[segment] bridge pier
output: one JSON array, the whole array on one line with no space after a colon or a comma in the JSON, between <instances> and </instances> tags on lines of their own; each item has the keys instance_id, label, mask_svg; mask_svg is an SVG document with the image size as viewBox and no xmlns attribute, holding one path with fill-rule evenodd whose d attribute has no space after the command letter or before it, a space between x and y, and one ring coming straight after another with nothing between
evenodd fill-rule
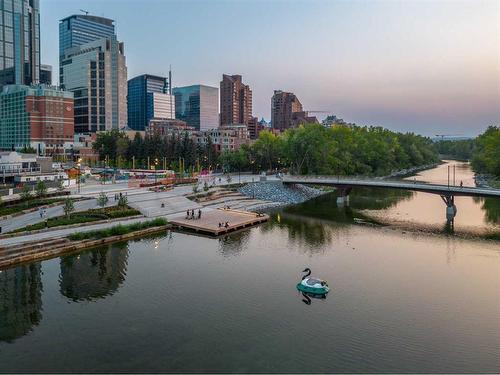
<instances>
[{"instance_id":1,"label":"bridge pier","mask_svg":"<svg viewBox=\"0 0 500 375\"><path fill-rule=\"evenodd\" d=\"M337 197L337 206L348 206L349 204L349 194L352 189L351 187L336 187L339 192L339 194Z\"/></svg>"},{"instance_id":2,"label":"bridge pier","mask_svg":"<svg viewBox=\"0 0 500 375\"><path fill-rule=\"evenodd\" d=\"M441 195L441 197L443 201L446 205L446 217L447 221L453 221L455 217L457 212L457 208L454 202L454 196L452 195Z\"/></svg>"}]
</instances>

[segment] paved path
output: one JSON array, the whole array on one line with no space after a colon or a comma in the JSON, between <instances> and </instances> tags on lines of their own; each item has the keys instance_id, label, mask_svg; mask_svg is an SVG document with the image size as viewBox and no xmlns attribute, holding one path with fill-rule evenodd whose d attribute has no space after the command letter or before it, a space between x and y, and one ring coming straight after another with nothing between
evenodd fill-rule
<instances>
[{"instance_id":1,"label":"paved path","mask_svg":"<svg viewBox=\"0 0 500 375\"><path fill-rule=\"evenodd\" d=\"M97 203L97 196L102 192L106 193L109 200L107 206L112 206L118 204L114 199L115 194L121 193L127 196L127 199L130 206L140 210L144 214L150 217L170 215L178 213L184 213L188 209L196 209L200 207L197 203L188 200L182 196L192 193L193 185L176 186L172 190L160 192L153 192L146 188L129 188L127 182L120 181L114 184L107 184L103 185L94 183L82 184L78 194L76 186L71 188L72 197L85 197L90 199L73 203L75 207L75 212L79 212L97 208L99 207ZM6 233L23 227L41 222L47 218L51 218L64 215L63 204L58 206L47 208L45 216L41 218L38 210L36 211L0 221L0 225L2 228L2 233ZM240 176L233 174L231 183L236 183L239 181L245 183L259 180L259 176L243 174ZM215 186L224 186L229 184L226 179L216 174L213 180ZM275 176L268 176L268 180L276 180ZM161 208L162 200L165 204L165 208ZM179 200L171 199L178 196Z\"/></svg>"},{"instance_id":2,"label":"paved path","mask_svg":"<svg viewBox=\"0 0 500 375\"><path fill-rule=\"evenodd\" d=\"M77 227L67 228L28 235L16 237L0 239L0 246L10 246L26 242L31 242L46 239L50 239L54 238L63 237L73 233L81 232L85 232L98 229L102 229L113 226L121 224L128 224L150 220L151 219L145 218L135 218L133 219L126 219L109 223L103 223L92 225Z\"/></svg>"},{"instance_id":3,"label":"paved path","mask_svg":"<svg viewBox=\"0 0 500 375\"><path fill-rule=\"evenodd\" d=\"M8 219L0 221L0 225L2 228L2 233L6 233L10 231L40 222L44 221L46 218L50 218L64 215L63 205L58 205L50 208L46 208L46 212L44 217L42 218L38 210L33 212L28 213ZM96 199L90 199L88 200L78 201L74 203L75 212L84 211L98 207ZM108 203L109 206L113 203Z\"/></svg>"}]
</instances>

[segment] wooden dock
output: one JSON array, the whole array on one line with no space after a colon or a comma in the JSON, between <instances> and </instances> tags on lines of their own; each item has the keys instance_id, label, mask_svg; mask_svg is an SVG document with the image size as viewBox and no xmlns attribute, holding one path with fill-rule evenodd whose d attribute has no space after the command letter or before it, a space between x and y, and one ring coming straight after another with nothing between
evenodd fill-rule
<instances>
[{"instance_id":1,"label":"wooden dock","mask_svg":"<svg viewBox=\"0 0 500 375\"><path fill-rule=\"evenodd\" d=\"M188 219L184 217L170 220L169 222L173 227L177 229L193 231L202 234L206 234L214 236L218 236L265 222L269 220L269 216L265 214L260 214L246 211L230 209L217 209L213 210L207 211L202 210L202 214L200 219L197 218L198 212L199 211L195 210L195 219ZM222 227L218 226L220 222L224 225ZM229 223L227 227L225 227L225 222Z\"/></svg>"}]
</instances>

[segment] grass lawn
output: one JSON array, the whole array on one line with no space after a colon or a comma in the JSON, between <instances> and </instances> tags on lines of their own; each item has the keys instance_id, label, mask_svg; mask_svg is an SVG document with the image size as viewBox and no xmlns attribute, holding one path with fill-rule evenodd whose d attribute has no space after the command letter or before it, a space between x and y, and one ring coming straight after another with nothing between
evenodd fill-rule
<instances>
[{"instance_id":1,"label":"grass lawn","mask_svg":"<svg viewBox=\"0 0 500 375\"><path fill-rule=\"evenodd\" d=\"M150 221L135 223L127 225L117 225L107 229L98 230L78 233L75 233L68 236L69 240L76 241L90 239L100 239L104 238L118 235L122 235L141 230L149 228L154 227L162 226L167 224L167 220L163 218L157 218Z\"/></svg>"},{"instance_id":2,"label":"grass lawn","mask_svg":"<svg viewBox=\"0 0 500 375\"><path fill-rule=\"evenodd\" d=\"M45 228L64 226L74 224L91 222L103 220L127 217L139 215L139 211L129 207L122 208L117 206L110 207L107 207L103 209L93 209L71 214L69 218L65 216L54 217L47 220L47 227L45 221L41 222L18 229L12 232L17 233L27 231L37 230Z\"/></svg>"}]
</instances>

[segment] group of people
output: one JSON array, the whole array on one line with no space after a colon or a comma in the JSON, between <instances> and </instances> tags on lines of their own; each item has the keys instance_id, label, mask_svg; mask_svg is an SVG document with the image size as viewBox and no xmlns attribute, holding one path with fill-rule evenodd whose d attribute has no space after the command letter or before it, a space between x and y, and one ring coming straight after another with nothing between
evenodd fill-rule
<instances>
[{"instance_id":1,"label":"group of people","mask_svg":"<svg viewBox=\"0 0 500 375\"><path fill-rule=\"evenodd\" d=\"M114 201L115 201L119 200L122 196L122 195L121 191L119 194L114 194ZM125 194L126 196L126 193Z\"/></svg>"},{"instance_id":2,"label":"group of people","mask_svg":"<svg viewBox=\"0 0 500 375\"><path fill-rule=\"evenodd\" d=\"M187 219L189 220L194 219L192 220L201 218L201 209L198 209L197 217L195 217L195 210L193 209L191 210L187 210L186 220Z\"/></svg>"},{"instance_id":3,"label":"group of people","mask_svg":"<svg viewBox=\"0 0 500 375\"><path fill-rule=\"evenodd\" d=\"M226 221L225 223L223 222L219 222L219 228L228 228L229 226L229 222Z\"/></svg>"},{"instance_id":4,"label":"group of people","mask_svg":"<svg viewBox=\"0 0 500 375\"><path fill-rule=\"evenodd\" d=\"M39 211L40 218L44 218L42 217L46 216L46 209L44 208L40 208Z\"/></svg>"}]
</instances>

